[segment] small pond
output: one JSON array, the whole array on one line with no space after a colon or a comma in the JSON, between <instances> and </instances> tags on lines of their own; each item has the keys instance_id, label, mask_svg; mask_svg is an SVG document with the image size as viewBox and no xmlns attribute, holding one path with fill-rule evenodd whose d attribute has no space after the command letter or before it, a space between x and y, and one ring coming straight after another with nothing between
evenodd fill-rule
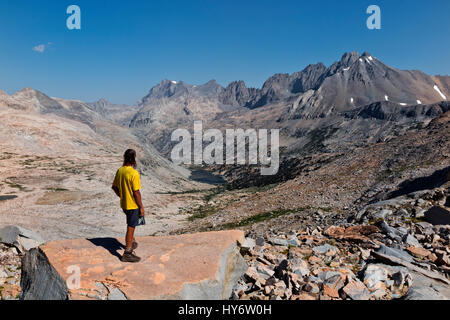
<instances>
[{"instance_id":1,"label":"small pond","mask_svg":"<svg viewBox=\"0 0 450 320\"><path fill-rule=\"evenodd\" d=\"M205 170L193 170L191 173L190 179L198 182L210 184L215 185L221 185L226 183L226 180L222 177L218 175L215 175Z\"/></svg>"}]
</instances>

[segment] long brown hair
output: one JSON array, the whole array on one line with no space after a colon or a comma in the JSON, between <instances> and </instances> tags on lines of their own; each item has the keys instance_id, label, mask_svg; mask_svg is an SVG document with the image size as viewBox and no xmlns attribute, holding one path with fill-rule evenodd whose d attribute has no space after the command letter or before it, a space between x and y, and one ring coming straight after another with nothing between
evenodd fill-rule
<instances>
[{"instance_id":1,"label":"long brown hair","mask_svg":"<svg viewBox=\"0 0 450 320\"><path fill-rule=\"evenodd\" d=\"M136 160L136 151L132 149L127 149L124 155L124 161L123 165L131 164L134 167L132 168L136 168L137 165Z\"/></svg>"}]
</instances>

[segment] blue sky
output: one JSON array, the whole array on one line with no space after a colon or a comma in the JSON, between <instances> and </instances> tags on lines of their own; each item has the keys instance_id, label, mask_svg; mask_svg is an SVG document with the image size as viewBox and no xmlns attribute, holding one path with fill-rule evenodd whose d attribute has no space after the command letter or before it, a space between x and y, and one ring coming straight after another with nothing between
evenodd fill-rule
<instances>
[{"instance_id":1,"label":"blue sky","mask_svg":"<svg viewBox=\"0 0 450 320\"><path fill-rule=\"evenodd\" d=\"M163 79L180 80L194 84L202 84L213 78L224 86L234 80L244 80L249 86L260 87L267 78L276 73L290 73L301 70L310 63L322 62L328 65L337 60L347 51L367 51L388 64L401 69L418 69L430 74L450 74L450 24L448 20L450 0L347 0L343 1L331 0L192 0L188 1L168 0L119 0L0 0L0 89L11 94L27 86L37 89L51 96L89 101L105 98L113 102L133 104ZM81 8L82 30L68 30L66 26L66 8L74 3ZM382 12L382 30L368 30L366 8L372 4L380 5ZM46 45L44 52L33 51L37 45Z\"/></svg>"}]
</instances>

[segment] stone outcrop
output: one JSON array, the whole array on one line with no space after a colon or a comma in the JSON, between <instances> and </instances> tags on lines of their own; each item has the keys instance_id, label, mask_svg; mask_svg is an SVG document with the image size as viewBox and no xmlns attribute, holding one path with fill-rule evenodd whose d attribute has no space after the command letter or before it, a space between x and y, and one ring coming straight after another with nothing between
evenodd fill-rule
<instances>
[{"instance_id":1,"label":"stone outcrop","mask_svg":"<svg viewBox=\"0 0 450 320\"><path fill-rule=\"evenodd\" d=\"M38 234L33 231L24 228L19 226L15 226L11 225L0 229L0 242L8 245L15 246L20 252L24 252L31 249L36 247L44 243L44 240Z\"/></svg>"},{"instance_id":2,"label":"stone outcrop","mask_svg":"<svg viewBox=\"0 0 450 320\"><path fill-rule=\"evenodd\" d=\"M119 240L110 238L69 240L50 242L39 248L32 249L25 255L23 264L22 289L21 299L28 300L77 299L118 300L151 300L155 299L214 300L227 299L231 297L232 290L237 281L246 271L248 267L240 253L238 243L243 243L244 237L242 231L223 231L175 236L137 238L139 246L136 252L142 259L138 264L122 263L119 259L124 247ZM80 280L77 284L77 271L79 270Z\"/></svg>"}]
</instances>

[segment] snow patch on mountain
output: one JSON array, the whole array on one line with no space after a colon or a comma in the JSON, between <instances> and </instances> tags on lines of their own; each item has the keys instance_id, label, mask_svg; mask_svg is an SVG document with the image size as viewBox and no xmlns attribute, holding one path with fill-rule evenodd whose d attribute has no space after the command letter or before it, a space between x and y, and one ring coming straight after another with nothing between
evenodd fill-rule
<instances>
[{"instance_id":1,"label":"snow patch on mountain","mask_svg":"<svg viewBox=\"0 0 450 320\"><path fill-rule=\"evenodd\" d=\"M439 93L444 100L447 100L446 96L443 94L437 85L436 84L433 88Z\"/></svg>"}]
</instances>

